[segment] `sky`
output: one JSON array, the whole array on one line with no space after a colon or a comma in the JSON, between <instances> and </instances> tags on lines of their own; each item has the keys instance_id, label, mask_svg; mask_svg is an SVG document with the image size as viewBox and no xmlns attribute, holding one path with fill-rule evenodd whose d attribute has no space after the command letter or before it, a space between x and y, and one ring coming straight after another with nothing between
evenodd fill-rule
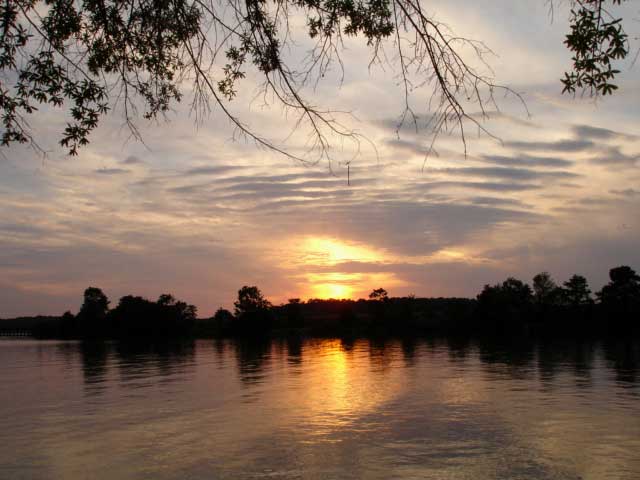
<instances>
[{"instance_id":1,"label":"sky","mask_svg":"<svg viewBox=\"0 0 640 480\"><path fill-rule=\"evenodd\" d=\"M624 264L640 271L640 83L640 70L631 58L620 63L619 91L612 97L600 99L562 95L559 79L570 64L570 55L561 45L567 30L566 6L558 5L551 19L547 2L477 1L429 1L429 10L458 34L483 41L495 53L486 57L498 82L523 95L526 109L513 97L496 96L500 108L481 124L493 135L467 129L467 154L457 132L441 135L435 144L438 155L425 156L431 139L427 130L396 129L403 107L402 89L389 66L368 68L369 52L361 39L345 41L343 81L335 70L306 95L321 106L351 113L343 121L365 138L358 153L353 145L333 141L332 159L302 164L237 137L231 124L218 109L196 124L187 104L178 106L165 122L137 121L143 141L132 139L117 108L92 135L90 145L73 158L56 144L66 120L59 110L42 110L30 121L46 156L20 145L2 149L0 160L0 317L77 312L86 286L102 287L114 306L122 295L133 294L155 299L165 291L196 305L200 316L210 316L220 307L230 308L240 286L257 285L274 304L292 298L365 298L372 289L382 287L392 296L475 296L483 286L513 276L528 281L538 272L547 271L560 283L576 273L587 277L594 291L606 283L609 269ZM255 78L248 77L230 108L259 133L296 153L305 150L305 131L292 131L294 120L277 106L266 106L255 97ZM414 98L422 120L427 119L426 91L416 91ZM638 11L627 10L628 32L636 34ZM295 63L309 47L303 38L290 54Z\"/></svg>"}]
</instances>

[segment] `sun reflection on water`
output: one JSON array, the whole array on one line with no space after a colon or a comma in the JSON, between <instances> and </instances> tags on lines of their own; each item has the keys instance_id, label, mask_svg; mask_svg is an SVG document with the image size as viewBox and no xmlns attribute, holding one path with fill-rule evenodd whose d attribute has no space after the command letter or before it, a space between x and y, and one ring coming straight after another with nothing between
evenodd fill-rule
<instances>
[{"instance_id":1,"label":"sun reflection on water","mask_svg":"<svg viewBox=\"0 0 640 480\"><path fill-rule=\"evenodd\" d=\"M341 340L324 340L314 345L307 346L303 355L314 358L313 371L307 372L309 381L304 387L304 399L305 423L309 429L306 435L309 443L341 441L339 432L354 431L365 431L374 428L373 424L364 419L373 414L379 407L392 399L402 390L401 386L405 379L405 371L399 370L385 375L384 387L381 389L376 377L380 374L372 369L372 365L365 351L367 346L361 342L356 342L352 349L347 350Z\"/></svg>"}]
</instances>

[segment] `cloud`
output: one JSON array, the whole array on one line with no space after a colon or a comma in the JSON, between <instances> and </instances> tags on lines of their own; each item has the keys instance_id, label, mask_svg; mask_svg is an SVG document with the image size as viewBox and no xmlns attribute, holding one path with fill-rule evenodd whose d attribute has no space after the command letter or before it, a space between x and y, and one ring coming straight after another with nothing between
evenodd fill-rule
<instances>
[{"instance_id":1,"label":"cloud","mask_svg":"<svg viewBox=\"0 0 640 480\"><path fill-rule=\"evenodd\" d=\"M479 121L492 120L498 120L510 123L514 125L523 126L529 128L541 129L541 127L535 123L528 119L524 120L515 116L507 114L501 111L478 111L478 112L469 113L469 117L473 118Z\"/></svg>"},{"instance_id":2,"label":"cloud","mask_svg":"<svg viewBox=\"0 0 640 480\"><path fill-rule=\"evenodd\" d=\"M472 197L466 200L470 202L477 205L488 206L500 206L523 207L529 207L523 203L519 200L507 198L485 197Z\"/></svg>"},{"instance_id":3,"label":"cloud","mask_svg":"<svg viewBox=\"0 0 640 480\"><path fill-rule=\"evenodd\" d=\"M428 152L428 147L423 143L419 141L408 140L399 138L396 138L385 141L386 145L394 149L402 150L416 155L424 155Z\"/></svg>"},{"instance_id":4,"label":"cloud","mask_svg":"<svg viewBox=\"0 0 640 480\"><path fill-rule=\"evenodd\" d=\"M504 142L505 146L513 149L527 151L541 151L572 152L581 152L588 151L594 148L595 144L591 140L575 139L568 139L550 142L539 141L535 142L525 141L510 141Z\"/></svg>"},{"instance_id":5,"label":"cloud","mask_svg":"<svg viewBox=\"0 0 640 480\"><path fill-rule=\"evenodd\" d=\"M573 131L576 136L580 138L584 138L592 140L609 140L623 138L633 140L639 138L636 136L618 132L609 129L584 125L577 125L573 127Z\"/></svg>"},{"instance_id":6,"label":"cloud","mask_svg":"<svg viewBox=\"0 0 640 480\"><path fill-rule=\"evenodd\" d=\"M438 182L432 182L424 185L425 187L434 188L462 188L466 189L479 190L503 192L519 192L523 191L540 189L543 188L539 185L526 183L490 182L476 182L454 181L442 181Z\"/></svg>"},{"instance_id":7,"label":"cloud","mask_svg":"<svg viewBox=\"0 0 640 480\"><path fill-rule=\"evenodd\" d=\"M0 270L7 289L0 301L0 313L60 313L65 307L77 311L83 289L94 283L106 289L113 301L126 292L154 297L166 290L199 305L201 315L211 314L219 305L229 305L241 284L258 284L270 296L299 296L297 271L284 270L282 258L293 254L287 242L300 235L330 236L386 252L394 260L384 264L340 264L341 271L394 274L418 295L475 295L484 283L494 283L512 275L527 279L547 268L559 279L574 273L586 274L595 284L613 264L630 263L638 270L638 174L629 167L638 165L636 137L616 131L618 127L634 132L639 131L637 71L625 72L629 79L612 98L594 108L591 101L559 96L557 77L565 60L561 51L546 48L566 33L543 17L544 33L530 24L531 7L523 3L513 11L512 33L519 37L517 48L511 45L496 66L496 76L504 83L514 84L503 72L515 72L517 90L529 90L528 103L536 124L509 116L520 109L509 99L504 114L490 112L485 126L505 142L506 150L496 141L468 130L469 154L466 158L456 130L440 136L435 146L441 155L431 157L424 173L419 170L430 140L424 126L432 118L424 111L417 134L408 122L396 138L398 117L376 120L403 108L402 92L396 95L390 74L380 84L366 69L367 60L349 48L345 53L345 87L341 92L339 109L353 111L363 122L354 126L382 143L381 162L366 150L351 163L351 187L346 184L346 168L336 166L355 152L334 142L332 172L326 162L307 167L259 149L250 142L228 142L233 133L221 116L212 116L197 130L185 114L168 125L140 125L151 152L134 143L119 144L120 120L107 118L77 159L40 158L19 147L8 149L0 169ZM266 129L278 146L292 124L275 112L253 108L250 93L234 103L239 112ZM483 35L501 35L486 8L499 12L508 2L483 2L466 21L458 9L446 4L453 19ZM461 251L484 261L466 263L443 255L435 262L413 262L414 257L436 256L443 251ZM528 67L532 58L551 74L543 85L540 68L532 80ZM56 117L37 116L48 131L59 131ZM303 151L307 137L295 131L289 144ZM355 84L349 80L355 64L365 64ZM55 136L43 140L53 146ZM471 111L474 120L484 117Z\"/></svg>"},{"instance_id":8,"label":"cloud","mask_svg":"<svg viewBox=\"0 0 640 480\"><path fill-rule=\"evenodd\" d=\"M619 190L610 190L609 192L612 194L627 197L633 197L640 196L640 190L629 188L627 189Z\"/></svg>"},{"instance_id":9,"label":"cloud","mask_svg":"<svg viewBox=\"0 0 640 480\"><path fill-rule=\"evenodd\" d=\"M332 233L338 237L360 242L375 247L389 249L401 255L429 255L453 243L460 243L470 239L480 232L492 229L498 225L510 222L536 222L544 217L541 215L513 209L457 203L434 203L427 201L394 200L390 198L370 202L362 201L354 203L327 205L320 209L309 209L282 211L271 215L270 220L273 224L273 229L280 231L285 228L291 233L323 234L329 228Z\"/></svg>"},{"instance_id":10,"label":"cloud","mask_svg":"<svg viewBox=\"0 0 640 480\"><path fill-rule=\"evenodd\" d=\"M168 191L173 193L182 194L186 194L190 195L199 193L205 191L210 188L210 184L193 184L191 185L187 185L176 187L169 188Z\"/></svg>"},{"instance_id":11,"label":"cloud","mask_svg":"<svg viewBox=\"0 0 640 480\"><path fill-rule=\"evenodd\" d=\"M489 155L485 155L479 158L486 162L504 166L546 167L569 167L575 163L572 161L555 157L542 157L523 155L511 156Z\"/></svg>"},{"instance_id":12,"label":"cloud","mask_svg":"<svg viewBox=\"0 0 640 480\"><path fill-rule=\"evenodd\" d=\"M603 149L602 153L598 153L596 156L592 157L589 161L594 164L603 165L615 165L632 167L637 165L640 159L640 155L629 155L622 152L619 147L610 147Z\"/></svg>"},{"instance_id":13,"label":"cloud","mask_svg":"<svg viewBox=\"0 0 640 480\"><path fill-rule=\"evenodd\" d=\"M463 176L492 178L496 178L508 180L527 181L533 180L564 179L576 178L581 175L566 171L542 171L519 168L495 167L465 167L461 168L453 168L429 169L429 171L436 173L445 173L454 176Z\"/></svg>"},{"instance_id":14,"label":"cloud","mask_svg":"<svg viewBox=\"0 0 640 480\"><path fill-rule=\"evenodd\" d=\"M144 164L145 162L138 157L134 155L130 155L125 159L121 162L121 163L125 165L133 165Z\"/></svg>"},{"instance_id":15,"label":"cloud","mask_svg":"<svg viewBox=\"0 0 640 480\"><path fill-rule=\"evenodd\" d=\"M119 175L131 173L131 170L119 168L102 168L94 170L94 174L95 173L102 175Z\"/></svg>"},{"instance_id":16,"label":"cloud","mask_svg":"<svg viewBox=\"0 0 640 480\"><path fill-rule=\"evenodd\" d=\"M195 167L188 170L184 172L184 175L189 176L211 175L215 176L244 168L239 166L219 165L214 165L212 166L205 166Z\"/></svg>"},{"instance_id":17,"label":"cloud","mask_svg":"<svg viewBox=\"0 0 640 480\"><path fill-rule=\"evenodd\" d=\"M10 233L20 235L24 234L35 235L42 235L48 231L40 226L31 224L27 224L19 222L0 222L0 231L4 232L5 234Z\"/></svg>"}]
</instances>

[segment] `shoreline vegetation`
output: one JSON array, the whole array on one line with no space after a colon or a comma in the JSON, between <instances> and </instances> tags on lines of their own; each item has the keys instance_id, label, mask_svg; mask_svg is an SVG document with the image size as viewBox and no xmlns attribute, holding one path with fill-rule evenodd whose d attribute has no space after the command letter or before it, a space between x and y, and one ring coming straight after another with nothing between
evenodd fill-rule
<instances>
[{"instance_id":1,"label":"shoreline vegetation","mask_svg":"<svg viewBox=\"0 0 640 480\"><path fill-rule=\"evenodd\" d=\"M137 296L128 295L121 298L115 308L109 308L110 301L100 288L90 287L85 290L82 304L77 314L66 312L61 316L22 317L0 320L0 335L27 335L43 339L78 339L91 340L112 339L146 341L180 338L302 336L340 336L345 337L429 335L490 336L543 336L576 337L633 336L640 334L640 276L628 265L610 269L610 282L593 295L584 276L575 275L559 286L546 271L535 276L531 285L511 277L498 284L485 286L475 299L461 298L442 298L392 297L382 288L374 289L367 299L312 299L305 301L295 298L282 305L272 305L256 286L245 286L239 290L233 312L220 308L211 318L197 318L197 308L166 293L154 301Z\"/></svg>"}]
</instances>

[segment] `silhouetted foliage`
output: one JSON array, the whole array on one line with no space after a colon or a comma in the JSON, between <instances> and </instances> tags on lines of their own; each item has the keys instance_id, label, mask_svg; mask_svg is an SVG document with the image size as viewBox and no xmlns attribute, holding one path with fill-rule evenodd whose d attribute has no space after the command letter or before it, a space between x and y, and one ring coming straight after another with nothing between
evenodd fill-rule
<instances>
[{"instance_id":1,"label":"silhouetted foliage","mask_svg":"<svg viewBox=\"0 0 640 480\"><path fill-rule=\"evenodd\" d=\"M238 292L238 299L234 302L235 316L239 317L247 313L251 313L267 309L271 307L271 303L264 298L260 290L255 286L243 286Z\"/></svg>"},{"instance_id":2,"label":"silhouetted foliage","mask_svg":"<svg viewBox=\"0 0 640 480\"><path fill-rule=\"evenodd\" d=\"M271 329L273 320L273 316L270 310L272 305L268 300L264 298L260 290L255 286L243 286L238 292L238 299L234 302L235 314L236 320L234 324L234 333L242 335L259 335L263 334Z\"/></svg>"},{"instance_id":3,"label":"silhouetted foliage","mask_svg":"<svg viewBox=\"0 0 640 480\"><path fill-rule=\"evenodd\" d=\"M183 90L192 93L192 106L198 116L209 113L213 103L234 125L240 134L293 158L299 157L274 145L233 114L230 105L249 69L255 71L262 80L262 98L272 99L296 118L295 127L308 126L311 148L328 157L331 137L359 142L359 134L344 127L337 113L317 106L304 97L304 86L315 85L335 66L342 69L343 36L361 36L370 48L371 63L389 65L397 74L404 99L400 124L406 121L419 124L412 97L425 86L422 104L432 118L428 123L434 135L456 128L464 139L466 121L483 129L476 116L466 112L495 109L494 92L498 89L517 94L494 83L494 79L476 67L490 51L482 43L454 33L414 0L385 0L362 2L347 0L243 1L133 0L129 1L7 0L0 3L0 105L3 129L1 144L34 142L27 118L43 104L60 108L69 103L70 118L59 141L72 155L89 142L89 135L115 103L123 110L126 122L134 136L139 136L134 122L139 106L144 118L154 119L167 113L183 98ZM628 37L622 29L620 17L609 12L623 0L571 1L570 32L564 43L573 54L573 69L563 78L564 91L586 90L595 95L607 95L617 88L612 82L617 72L612 63L628 56ZM307 56L287 55L301 33L314 43ZM289 25L306 25L301 30ZM302 22L291 19L300 14ZM293 63L304 56L300 66Z\"/></svg>"},{"instance_id":4,"label":"silhouetted foliage","mask_svg":"<svg viewBox=\"0 0 640 480\"><path fill-rule=\"evenodd\" d=\"M610 282L606 285L596 294L601 304L601 307L608 318L610 326L616 330L623 330L627 331L640 328L640 276L632 269L628 266L622 266L611 269L609 273Z\"/></svg>"},{"instance_id":5,"label":"silhouetted foliage","mask_svg":"<svg viewBox=\"0 0 640 480\"><path fill-rule=\"evenodd\" d=\"M89 287L84 292L84 300L77 317L79 331L81 336L86 337L99 337L105 335L105 319L108 312L110 302L107 297L100 288L94 287Z\"/></svg>"},{"instance_id":6,"label":"silhouetted foliage","mask_svg":"<svg viewBox=\"0 0 640 480\"><path fill-rule=\"evenodd\" d=\"M211 318L199 320L196 323L196 335L208 337L230 335L234 327L235 317L230 311L220 307Z\"/></svg>"},{"instance_id":7,"label":"silhouetted foliage","mask_svg":"<svg viewBox=\"0 0 640 480\"><path fill-rule=\"evenodd\" d=\"M540 306L555 305L558 301L561 293L559 288L547 272L542 272L533 277L533 298L536 304Z\"/></svg>"},{"instance_id":8,"label":"silhouetted foliage","mask_svg":"<svg viewBox=\"0 0 640 480\"><path fill-rule=\"evenodd\" d=\"M109 312L110 327L112 335L119 337L153 337L182 336L189 334L193 328L196 317L196 307L180 301L176 301L172 295L162 294L155 303L142 297L129 295L121 298L117 307Z\"/></svg>"},{"instance_id":9,"label":"silhouetted foliage","mask_svg":"<svg viewBox=\"0 0 640 480\"><path fill-rule=\"evenodd\" d=\"M286 327L289 328L299 328L304 325L301 310L301 300L298 298L289 299L288 303L285 307Z\"/></svg>"},{"instance_id":10,"label":"silhouetted foliage","mask_svg":"<svg viewBox=\"0 0 640 480\"><path fill-rule=\"evenodd\" d=\"M233 315L230 311L223 308L219 308L215 313L213 318L217 322L223 324L229 324L233 321L235 317Z\"/></svg>"},{"instance_id":11,"label":"silhouetted foliage","mask_svg":"<svg viewBox=\"0 0 640 480\"><path fill-rule=\"evenodd\" d=\"M196 308L167 294L160 295L156 302L130 295L121 298L116 308L109 310L107 296L99 289L91 286L85 291L83 304L77 316L67 312L61 317L32 317L0 321L0 332L31 332L38 337L77 338L166 338L190 336L220 337L224 336L263 337L270 335L297 336L301 335L358 337L362 335L371 337L391 335L443 334L459 336L482 335L498 339L501 335L516 336L571 337L580 338L640 333L640 276L627 265L610 269L610 282L599 291L594 302L587 280L579 275L574 275L559 287L547 272L542 272L533 278L533 289L519 279L509 278L501 283L485 286L475 300L462 298L416 298L413 294L403 298L389 297L383 288L373 290L369 299L310 299L306 302L294 297L285 304L273 306L256 286L242 286L234 303L236 315L220 307L211 319L196 319Z\"/></svg>"},{"instance_id":12,"label":"silhouetted foliage","mask_svg":"<svg viewBox=\"0 0 640 480\"><path fill-rule=\"evenodd\" d=\"M373 290L369 295L371 314L375 323L375 327L377 330L386 329L387 325L385 325L386 316L386 307L389 300L387 291L381 287Z\"/></svg>"},{"instance_id":13,"label":"silhouetted foliage","mask_svg":"<svg viewBox=\"0 0 640 480\"><path fill-rule=\"evenodd\" d=\"M568 281L564 282L562 292L562 299L565 304L574 307L581 307L588 306L593 304L593 300L591 296L591 291L589 288L588 283L585 277L578 275L573 275Z\"/></svg>"},{"instance_id":14,"label":"silhouetted foliage","mask_svg":"<svg viewBox=\"0 0 640 480\"><path fill-rule=\"evenodd\" d=\"M618 87L611 82L620 71L612 66L614 61L625 58L629 52L628 37L621 26L622 18L614 16L607 9L607 4L620 5L623 0L583 0L574 2L570 19L570 33L566 36L565 44L572 53L573 68L571 72L566 72L562 82L564 86L563 92L587 91L592 95L603 95L612 94Z\"/></svg>"},{"instance_id":15,"label":"silhouetted foliage","mask_svg":"<svg viewBox=\"0 0 640 480\"><path fill-rule=\"evenodd\" d=\"M510 277L502 283L493 286L485 285L484 289L477 297L478 302L477 313L484 323L481 328L488 328L498 332L506 332L520 329L525 324L531 313L531 307L533 300L532 290L528 285L517 279Z\"/></svg>"},{"instance_id":16,"label":"silhouetted foliage","mask_svg":"<svg viewBox=\"0 0 640 480\"><path fill-rule=\"evenodd\" d=\"M388 301L389 297L388 298L388 293L385 289L381 288L377 288L379 289L375 289L369 294L369 298L370 300L381 301Z\"/></svg>"},{"instance_id":17,"label":"silhouetted foliage","mask_svg":"<svg viewBox=\"0 0 640 480\"><path fill-rule=\"evenodd\" d=\"M73 337L78 327L77 321L77 317L73 315L70 311L66 311L62 316L60 320L60 333L62 337L68 338Z\"/></svg>"},{"instance_id":18,"label":"silhouetted foliage","mask_svg":"<svg viewBox=\"0 0 640 480\"><path fill-rule=\"evenodd\" d=\"M104 319L108 311L109 300L108 299L101 289L94 287L89 287L84 292L84 301L79 311L78 316L83 320L100 320Z\"/></svg>"}]
</instances>

